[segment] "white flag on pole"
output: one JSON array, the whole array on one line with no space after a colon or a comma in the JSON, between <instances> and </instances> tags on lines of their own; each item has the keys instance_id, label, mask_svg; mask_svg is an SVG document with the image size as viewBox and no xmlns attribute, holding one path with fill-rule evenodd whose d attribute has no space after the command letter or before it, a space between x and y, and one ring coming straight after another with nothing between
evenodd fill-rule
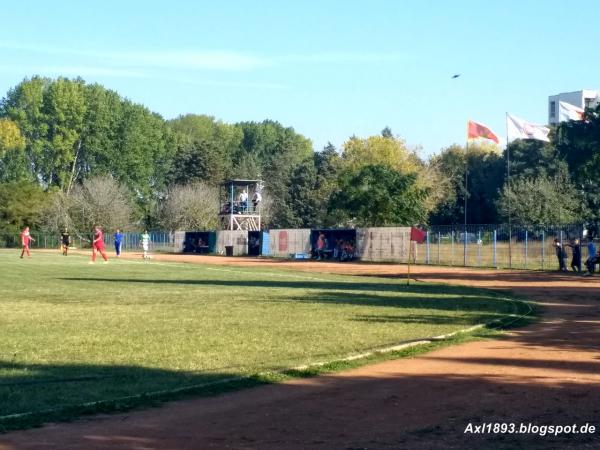
<instances>
[{"instance_id":1,"label":"white flag on pole","mask_svg":"<svg viewBox=\"0 0 600 450\"><path fill-rule=\"evenodd\" d=\"M558 118L559 122L562 122L572 120L578 121L583 120L584 109L580 108L576 106L563 101L559 101L559 111Z\"/></svg>"},{"instance_id":2,"label":"white flag on pole","mask_svg":"<svg viewBox=\"0 0 600 450\"><path fill-rule=\"evenodd\" d=\"M548 133L549 135L550 129L549 128L531 123L510 114L507 114L507 140L509 143L517 139L534 139L549 142Z\"/></svg>"}]
</instances>

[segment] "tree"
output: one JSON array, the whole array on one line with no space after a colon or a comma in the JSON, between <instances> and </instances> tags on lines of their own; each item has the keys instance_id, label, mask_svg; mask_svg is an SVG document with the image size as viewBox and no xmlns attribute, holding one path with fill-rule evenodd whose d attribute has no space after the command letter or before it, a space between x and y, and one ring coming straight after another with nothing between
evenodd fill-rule
<instances>
[{"instance_id":1,"label":"tree","mask_svg":"<svg viewBox=\"0 0 600 450\"><path fill-rule=\"evenodd\" d=\"M344 168L353 171L362 167L370 165L383 165L403 173L418 173L421 167L417 156L407 148L406 144L402 139L379 136L372 136L365 139L355 137L351 137L344 145L342 157L344 162Z\"/></svg>"},{"instance_id":2,"label":"tree","mask_svg":"<svg viewBox=\"0 0 600 450\"><path fill-rule=\"evenodd\" d=\"M139 214L134 205L134 201L127 187L119 182L109 175L96 176L85 179L82 183L75 186L69 198L68 208L69 220L74 230L81 233L89 233L95 225L99 225L106 230L110 230L118 228L125 229L139 229L140 219Z\"/></svg>"},{"instance_id":3,"label":"tree","mask_svg":"<svg viewBox=\"0 0 600 450\"><path fill-rule=\"evenodd\" d=\"M277 122L267 120L260 123L252 122L244 122L236 125L243 131L242 145L234 157L233 173L242 178L248 177L236 170L237 161L253 161L259 168L258 178L264 179L266 183L266 192L272 203L272 209L271 226L276 227L287 227L302 220L299 213L288 203L292 173L297 166L304 163L313 157L312 143L307 138L295 132L293 128L283 126Z\"/></svg>"},{"instance_id":4,"label":"tree","mask_svg":"<svg viewBox=\"0 0 600 450\"><path fill-rule=\"evenodd\" d=\"M394 136L390 127L386 126L381 132L381 136L385 138L388 138L393 139Z\"/></svg>"},{"instance_id":5,"label":"tree","mask_svg":"<svg viewBox=\"0 0 600 450\"><path fill-rule=\"evenodd\" d=\"M464 147L453 145L445 149L439 154L430 159L429 165L435 167L441 179L437 186L443 186L438 204L432 210L428 220L433 224L456 224L464 222L465 188L465 172L468 166L468 192L467 219L468 223L495 223L498 219L496 201L504 179L504 162L496 147L476 143L469 145L468 155Z\"/></svg>"},{"instance_id":6,"label":"tree","mask_svg":"<svg viewBox=\"0 0 600 450\"><path fill-rule=\"evenodd\" d=\"M0 183L5 182L33 181L28 175L26 156L23 151L26 145L25 140L15 122L6 118L0 120Z\"/></svg>"},{"instance_id":7,"label":"tree","mask_svg":"<svg viewBox=\"0 0 600 450\"><path fill-rule=\"evenodd\" d=\"M330 211L344 217L346 225L367 226L412 225L425 222L426 218L426 213L423 205L427 196L427 192L419 187L414 173L403 174L384 165L367 165L355 171L348 171L342 175L338 189L331 198Z\"/></svg>"},{"instance_id":8,"label":"tree","mask_svg":"<svg viewBox=\"0 0 600 450\"><path fill-rule=\"evenodd\" d=\"M342 159L336 148L329 142L321 152L314 153L314 164L316 172L315 184L312 195L314 201L315 217L315 222L318 226L327 227L335 225L339 220L328 213L328 207L331 196L338 188L338 179L342 166Z\"/></svg>"},{"instance_id":9,"label":"tree","mask_svg":"<svg viewBox=\"0 0 600 450\"><path fill-rule=\"evenodd\" d=\"M160 194L166 184L166 173L170 163L171 137L163 119L142 106L120 98L117 94L98 85L86 85L83 80L60 78L55 80L37 77L25 80L9 91L0 104L0 116L8 118L17 124L25 140L26 161L13 157L10 164L4 164L5 168L16 172L29 171L31 179L39 181L43 187L56 187L68 194L74 185L91 175L109 174L136 193L136 198L140 204L147 204Z\"/></svg>"},{"instance_id":10,"label":"tree","mask_svg":"<svg viewBox=\"0 0 600 450\"><path fill-rule=\"evenodd\" d=\"M288 219L289 226L296 228L313 228L317 226L317 200L314 195L315 184L317 175L313 159L307 159L295 168L292 173L290 180L288 194L286 202L289 206L290 211L294 212L293 216Z\"/></svg>"},{"instance_id":11,"label":"tree","mask_svg":"<svg viewBox=\"0 0 600 450\"><path fill-rule=\"evenodd\" d=\"M600 105L593 109L586 109L584 120L580 121L570 121L561 123L557 131L557 154L567 162L570 176L579 194L574 198L582 202L588 211L587 219L595 224L596 229L600 227L600 191L599 187L600 173Z\"/></svg>"},{"instance_id":12,"label":"tree","mask_svg":"<svg viewBox=\"0 0 600 450\"><path fill-rule=\"evenodd\" d=\"M214 229L218 226L217 219L217 215L219 204L219 195L218 188L201 182L196 182L185 185L174 185L168 191L165 199L160 203L159 210L159 217L160 223L164 228L172 231L179 230L209 230Z\"/></svg>"},{"instance_id":13,"label":"tree","mask_svg":"<svg viewBox=\"0 0 600 450\"><path fill-rule=\"evenodd\" d=\"M48 201L48 196L37 184L25 181L18 182L4 183L0 184L0 232L7 233L17 233L26 226L36 229L40 226Z\"/></svg>"},{"instance_id":14,"label":"tree","mask_svg":"<svg viewBox=\"0 0 600 450\"><path fill-rule=\"evenodd\" d=\"M520 139L510 143L505 151L504 157L505 161L507 156L506 152L510 152L511 176L516 178L523 177L530 178L540 176L546 176L553 177L566 168L566 162L560 157L554 144L542 141L529 139L526 140Z\"/></svg>"},{"instance_id":15,"label":"tree","mask_svg":"<svg viewBox=\"0 0 600 450\"><path fill-rule=\"evenodd\" d=\"M169 181L180 184L197 180L216 185L232 174L232 158L239 150L244 132L238 127L224 123L209 116L193 115L185 115L173 120L168 123L169 127L173 131L177 149L174 156L173 170Z\"/></svg>"},{"instance_id":16,"label":"tree","mask_svg":"<svg viewBox=\"0 0 600 450\"><path fill-rule=\"evenodd\" d=\"M577 198L575 186L567 178L559 176L552 178L545 175L539 175L535 177L522 177L512 181L510 187L506 184L498 201L498 206L504 219L508 219L509 211L513 222L522 225L549 225L575 223L581 221L585 213L584 207L577 201L573 201Z\"/></svg>"},{"instance_id":17,"label":"tree","mask_svg":"<svg viewBox=\"0 0 600 450\"><path fill-rule=\"evenodd\" d=\"M23 150L25 147L25 141L17 125L14 121L7 119L0 119L0 157L4 157L5 153L11 150Z\"/></svg>"}]
</instances>

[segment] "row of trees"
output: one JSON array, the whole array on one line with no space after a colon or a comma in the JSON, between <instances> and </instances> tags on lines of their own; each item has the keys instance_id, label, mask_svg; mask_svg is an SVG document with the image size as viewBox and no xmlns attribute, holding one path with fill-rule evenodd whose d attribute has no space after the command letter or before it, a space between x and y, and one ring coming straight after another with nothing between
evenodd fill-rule
<instances>
[{"instance_id":1,"label":"row of trees","mask_svg":"<svg viewBox=\"0 0 600 450\"><path fill-rule=\"evenodd\" d=\"M273 227L320 227L324 226L463 223L465 194L468 198L467 219L469 223L495 223L506 219L509 207L515 222L542 224L599 219L600 194L596 183L600 175L600 119L597 111L587 111L585 121L561 124L553 133L553 142L516 141L503 152L496 146L477 142L466 148L454 144L426 161L388 128L379 135L366 138L350 137L340 150L330 144L316 153L309 139L274 121L227 124L208 116L186 115L169 121L97 84L87 84L80 79L32 77L10 90L0 103L0 231L15 231L26 224L55 230L65 225L77 230L87 229L95 222L107 227L185 229L215 228L219 183L226 178L260 178L266 181L266 225ZM512 163L510 188L506 178L507 150ZM469 172L468 192L463 181L466 168Z\"/></svg>"}]
</instances>

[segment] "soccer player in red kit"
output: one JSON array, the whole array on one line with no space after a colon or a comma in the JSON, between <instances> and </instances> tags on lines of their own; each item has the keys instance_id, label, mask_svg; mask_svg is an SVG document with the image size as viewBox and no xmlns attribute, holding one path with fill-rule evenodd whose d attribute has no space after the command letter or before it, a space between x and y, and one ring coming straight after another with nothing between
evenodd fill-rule
<instances>
[{"instance_id":1,"label":"soccer player in red kit","mask_svg":"<svg viewBox=\"0 0 600 450\"><path fill-rule=\"evenodd\" d=\"M109 261L106 255L105 250L103 238L103 233L100 227L96 226L94 229L94 235L92 245L92 263L95 262L97 251L101 254L106 264Z\"/></svg>"},{"instance_id":2,"label":"soccer player in red kit","mask_svg":"<svg viewBox=\"0 0 600 450\"><path fill-rule=\"evenodd\" d=\"M20 232L20 236L22 243L22 252L20 258L23 258L24 254L26 253L28 257L30 257L30 253L29 248L30 242L35 241L31 236L29 231L29 227L25 227L21 233Z\"/></svg>"}]
</instances>

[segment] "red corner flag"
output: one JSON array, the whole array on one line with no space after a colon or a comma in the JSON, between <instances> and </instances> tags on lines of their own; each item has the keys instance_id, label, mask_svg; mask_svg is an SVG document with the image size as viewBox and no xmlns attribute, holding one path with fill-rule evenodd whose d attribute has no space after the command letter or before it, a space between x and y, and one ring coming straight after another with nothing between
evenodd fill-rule
<instances>
[{"instance_id":1,"label":"red corner flag","mask_svg":"<svg viewBox=\"0 0 600 450\"><path fill-rule=\"evenodd\" d=\"M415 241L418 243L422 243L426 238L426 232L415 227L411 227L411 232L410 239L411 241Z\"/></svg>"},{"instance_id":2,"label":"red corner flag","mask_svg":"<svg viewBox=\"0 0 600 450\"><path fill-rule=\"evenodd\" d=\"M472 121L468 121L468 139L479 138L479 137L488 139L493 141L499 145L499 140L497 136L486 126L476 122Z\"/></svg>"}]
</instances>

